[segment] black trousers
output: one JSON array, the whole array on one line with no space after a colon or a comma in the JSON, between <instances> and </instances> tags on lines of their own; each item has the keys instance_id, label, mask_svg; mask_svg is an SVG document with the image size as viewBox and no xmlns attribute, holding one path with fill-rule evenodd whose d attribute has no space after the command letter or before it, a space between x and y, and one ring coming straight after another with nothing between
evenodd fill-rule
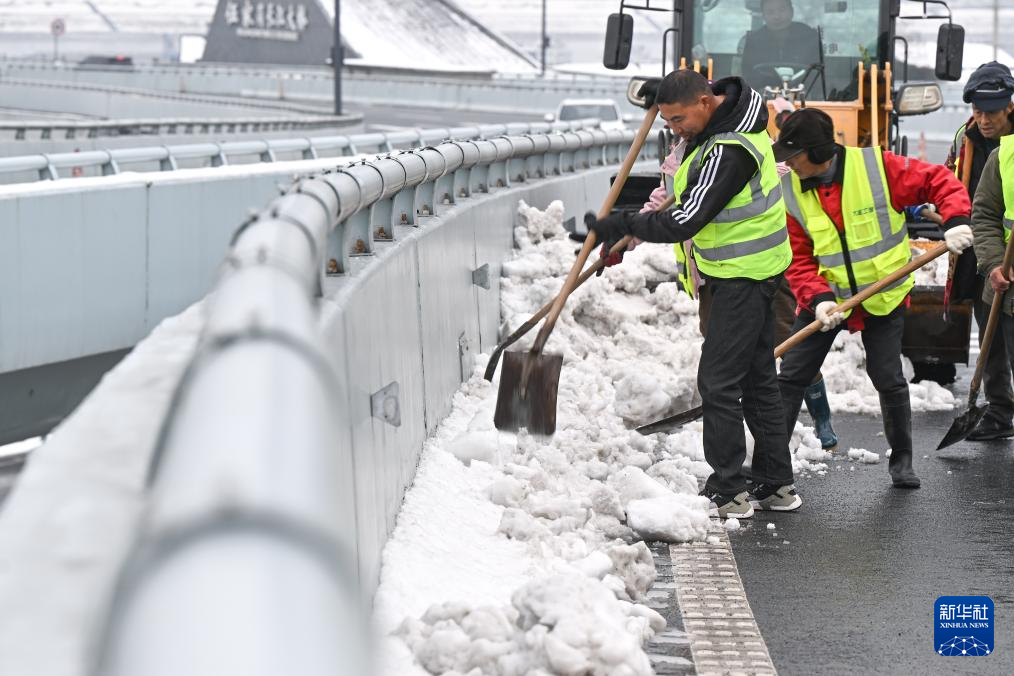
<instances>
[{"instance_id":1,"label":"black trousers","mask_svg":"<svg viewBox=\"0 0 1014 676\"><path fill-rule=\"evenodd\" d=\"M1012 391L1012 373L1005 345L1009 343L1002 323L995 332L983 370L982 384L985 397L989 405L986 416L1001 424L1010 425L1014 416L1014 391ZM985 279L978 275L974 293L973 312L978 328L980 346L984 336L990 308L982 299L982 292Z\"/></svg>"},{"instance_id":2,"label":"black trousers","mask_svg":"<svg viewBox=\"0 0 1014 676\"><path fill-rule=\"evenodd\" d=\"M908 393L908 384L903 374L901 352L906 308L903 304L886 316L868 316L861 334L866 354L866 371L879 394L895 398ZM778 378L785 415L785 423L787 434L791 435L799 413L804 391L820 368L838 332L842 330L841 326L827 332L816 332L783 356ZM797 318L793 328L793 334L814 321L813 313L802 312Z\"/></svg>"},{"instance_id":3,"label":"black trousers","mask_svg":"<svg viewBox=\"0 0 1014 676\"><path fill-rule=\"evenodd\" d=\"M744 418L755 440L752 468L753 482L780 485L792 483L793 478L787 437L785 431L774 356L774 320L773 299L782 280L781 275L761 281L742 279L709 279L711 302L698 373L698 387L702 401L704 424L703 445L706 459L713 471L706 484L707 490L733 496L747 489L742 467L746 456Z\"/></svg>"}]
</instances>

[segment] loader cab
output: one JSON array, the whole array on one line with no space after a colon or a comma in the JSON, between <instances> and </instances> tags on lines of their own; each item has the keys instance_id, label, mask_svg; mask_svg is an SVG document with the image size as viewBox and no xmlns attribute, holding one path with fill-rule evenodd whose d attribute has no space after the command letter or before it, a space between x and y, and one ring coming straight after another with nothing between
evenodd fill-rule
<instances>
[{"instance_id":1,"label":"loader cab","mask_svg":"<svg viewBox=\"0 0 1014 676\"><path fill-rule=\"evenodd\" d=\"M685 3L687 32L681 46L681 54L688 62L697 61L704 65L711 59L712 78L741 76L757 91L779 87L784 83L794 86L803 85L810 98L829 100L850 100L856 97L858 87L855 81L858 63L883 65L887 59L891 19L888 4L877 0L694 0Z\"/></svg>"}]
</instances>

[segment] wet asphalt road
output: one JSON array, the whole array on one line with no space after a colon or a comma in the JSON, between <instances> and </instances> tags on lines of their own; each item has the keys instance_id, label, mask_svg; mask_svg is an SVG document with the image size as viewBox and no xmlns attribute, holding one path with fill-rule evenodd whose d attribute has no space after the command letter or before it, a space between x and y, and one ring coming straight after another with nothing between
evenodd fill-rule
<instances>
[{"instance_id":1,"label":"wet asphalt road","mask_svg":"<svg viewBox=\"0 0 1014 676\"><path fill-rule=\"evenodd\" d=\"M731 535L736 558L754 613L781 676L820 674L1014 674L1014 539L1010 530L1014 512L1014 441L962 442L941 451L934 450L958 412L916 413L914 422L915 466L923 488L910 491L892 489L883 452L886 448L879 417L836 414L834 422L842 444L826 476L810 475L796 478L805 505L795 514L758 513L749 527ZM934 651L934 600L943 595L987 595L995 602L995 652L985 658L939 657ZM860 464L843 457L849 448L862 448L882 454L880 464ZM953 386L959 402L967 399L969 370L959 367L959 382ZM778 526L773 532L765 527L769 521Z\"/></svg>"}]
</instances>

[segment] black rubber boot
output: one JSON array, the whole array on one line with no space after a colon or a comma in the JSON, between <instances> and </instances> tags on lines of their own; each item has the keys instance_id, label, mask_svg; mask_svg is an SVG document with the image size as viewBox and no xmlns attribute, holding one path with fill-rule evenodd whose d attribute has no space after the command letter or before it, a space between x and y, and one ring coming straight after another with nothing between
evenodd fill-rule
<instances>
[{"instance_id":1,"label":"black rubber boot","mask_svg":"<svg viewBox=\"0 0 1014 676\"><path fill-rule=\"evenodd\" d=\"M888 468L895 488L919 488L921 484L912 467L913 450L911 424L912 418L909 395L907 386L904 390L880 394L880 401L883 418L885 436L891 448Z\"/></svg>"},{"instance_id":2,"label":"black rubber boot","mask_svg":"<svg viewBox=\"0 0 1014 676\"><path fill-rule=\"evenodd\" d=\"M832 426L831 419L831 412L823 378L807 387L804 394L804 400L808 411L814 423L815 434L819 439L824 450L832 451L838 447L838 438Z\"/></svg>"}]
</instances>

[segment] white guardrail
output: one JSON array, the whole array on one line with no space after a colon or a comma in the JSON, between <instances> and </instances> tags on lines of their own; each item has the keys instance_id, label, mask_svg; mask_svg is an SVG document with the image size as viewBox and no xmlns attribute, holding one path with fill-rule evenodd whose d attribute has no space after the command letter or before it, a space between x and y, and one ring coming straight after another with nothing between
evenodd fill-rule
<instances>
[{"instance_id":1,"label":"white guardrail","mask_svg":"<svg viewBox=\"0 0 1014 676\"><path fill-rule=\"evenodd\" d=\"M379 132L348 135L236 141L230 142L148 146L102 150L28 155L0 158L0 183L14 182L32 175L44 180L55 180L96 168L101 175L117 175L125 169L171 171L181 167L224 166L239 158L268 162L289 159L316 159L322 157L346 157L370 152L381 153L428 145L448 139L472 140L487 139L508 135L541 134L597 128L599 120L588 119L565 122L543 123L516 123L406 130L384 133ZM5 180L9 174L19 174L14 181Z\"/></svg>"}]
</instances>

